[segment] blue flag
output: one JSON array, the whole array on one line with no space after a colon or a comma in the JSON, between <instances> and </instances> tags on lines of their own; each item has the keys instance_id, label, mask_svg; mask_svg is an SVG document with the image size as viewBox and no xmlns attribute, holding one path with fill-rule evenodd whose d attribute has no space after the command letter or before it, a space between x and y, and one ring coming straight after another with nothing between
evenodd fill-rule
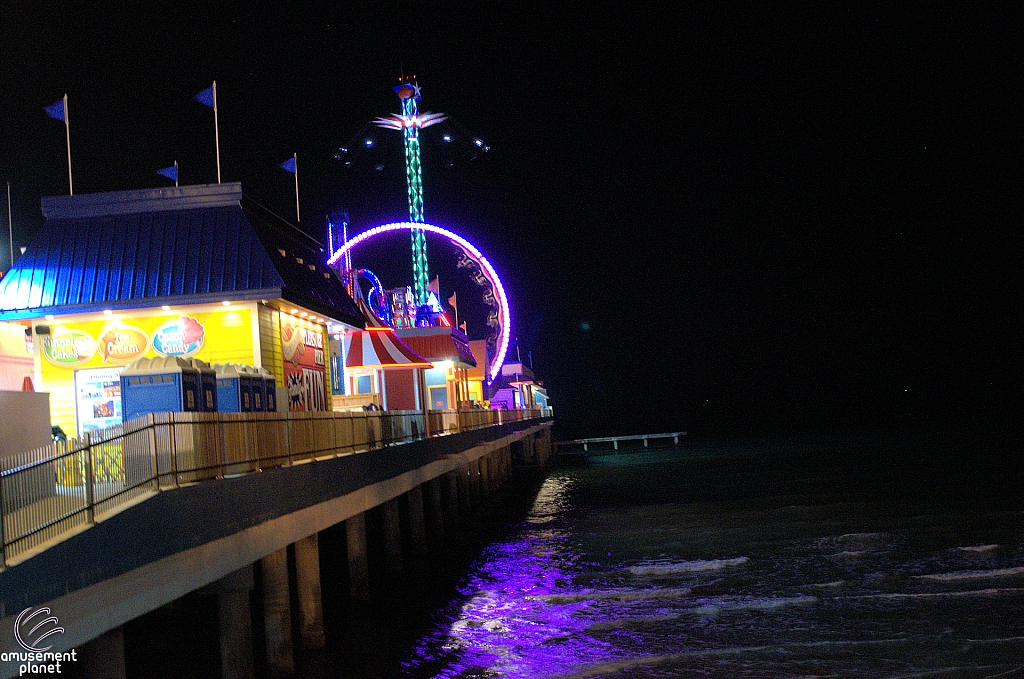
<instances>
[{"instance_id":1,"label":"blue flag","mask_svg":"<svg viewBox=\"0 0 1024 679\"><path fill-rule=\"evenodd\" d=\"M178 168L176 164L169 167L161 169L157 171L160 175L164 176L174 181L178 181Z\"/></svg>"},{"instance_id":2,"label":"blue flag","mask_svg":"<svg viewBox=\"0 0 1024 679\"><path fill-rule=\"evenodd\" d=\"M294 156L280 164L281 168L293 174L297 173L296 172L296 160Z\"/></svg>"},{"instance_id":3,"label":"blue flag","mask_svg":"<svg viewBox=\"0 0 1024 679\"><path fill-rule=\"evenodd\" d=\"M63 99L62 99L51 105L44 108L49 117L65 122L66 122L66 113Z\"/></svg>"},{"instance_id":4,"label":"blue flag","mask_svg":"<svg viewBox=\"0 0 1024 679\"><path fill-rule=\"evenodd\" d=\"M194 99L200 103L205 105L211 108L215 108L214 100L213 87L210 87L194 95Z\"/></svg>"}]
</instances>

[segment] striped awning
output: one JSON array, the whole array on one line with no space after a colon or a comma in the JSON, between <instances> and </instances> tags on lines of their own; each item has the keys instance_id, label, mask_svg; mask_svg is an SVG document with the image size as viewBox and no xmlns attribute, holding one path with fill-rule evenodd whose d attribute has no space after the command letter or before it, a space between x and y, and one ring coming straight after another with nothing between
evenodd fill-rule
<instances>
[{"instance_id":1,"label":"striped awning","mask_svg":"<svg viewBox=\"0 0 1024 679\"><path fill-rule=\"evenodd\" d=\"M477 363L469 346L465 334L457 329L438 327L440 328L428 328L401 329L396 332L403 342L415 352L431 361L441 361L450 360L460 368L476 367Z\"/></svg>"},{"instance_id":2,"label":"striped awning","mask_svg":"<svg viewBox=\"0 0 1024 679\"><path fill-rule=\"evenodd\" d=\"M381 327L345 334L344 347L346 360L345 367L349 369L374 369L432 367L432 364L414 352L399 339L391 328Z\"/></svg>"}]
</instances>

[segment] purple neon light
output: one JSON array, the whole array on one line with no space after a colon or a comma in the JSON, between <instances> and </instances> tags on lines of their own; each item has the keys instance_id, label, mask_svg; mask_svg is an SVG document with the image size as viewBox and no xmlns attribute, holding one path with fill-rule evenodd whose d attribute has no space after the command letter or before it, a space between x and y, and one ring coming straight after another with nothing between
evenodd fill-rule
<instances>
[{"instance_id":1,"label":"purple neon light","mask_svg":"<svg viewBox=\"0 0 1024 679\"><path fill-rule=\"evenodd\" d=\"M474 257L484 270L489 280L497 291L502 321L497 353L490 367L491 380L495 379L499 374L507 351L510 334L510 314L505 291L494 268L477 248L457 234L441 227L424 223L398 222L372 228L357 235L332 254L327 264L332 265L361 242L387 232L402 230L419 229L440 235L457 244Z\"/></svg>"}]
</instances>

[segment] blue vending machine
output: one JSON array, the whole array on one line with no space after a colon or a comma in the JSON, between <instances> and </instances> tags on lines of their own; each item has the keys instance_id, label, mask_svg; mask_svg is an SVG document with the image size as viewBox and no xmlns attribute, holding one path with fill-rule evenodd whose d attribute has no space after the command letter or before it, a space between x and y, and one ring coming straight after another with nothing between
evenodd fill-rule
<instances>
[{"instance_id":1,"label":"blue vending machine","mask_svg":"<svg viewBox=\"0 0 1024 679\"><path fill-rule=\"evenodd\" d=\"M201 400L200 374L188 360L176 357L139 358L120 373L123 420L127 421L153 413L174 412L199 412Z\"/></svg>"}]
</instances>

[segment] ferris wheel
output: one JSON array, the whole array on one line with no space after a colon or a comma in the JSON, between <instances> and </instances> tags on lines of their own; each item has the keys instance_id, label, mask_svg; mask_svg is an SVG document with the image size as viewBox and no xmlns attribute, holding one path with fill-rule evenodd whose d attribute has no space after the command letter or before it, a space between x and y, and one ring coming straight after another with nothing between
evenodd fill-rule
<instances>
[{"instance_id":1,"label":"ferris wheel","mask_svg":"<svg viewBox=\"0 0 1024 679\"><path fill-rule=\"evenodd\" d=\"M461 236L447 229L423 222L398 222L375 227L361 233L348 240L332 253L327 263L331 266L342 266L353 250L363 243L388 233L419 230L442 237L460 249L460 256L457 266L466 270L471 279L483 289L482 298L489 310L486 323L490 330L487 340L487 349L489 372L492 380L499 374L507 352L510 338L510 314L505 290L496 271L483 254L471 243Z\"/></svg>"}]
</instances>

